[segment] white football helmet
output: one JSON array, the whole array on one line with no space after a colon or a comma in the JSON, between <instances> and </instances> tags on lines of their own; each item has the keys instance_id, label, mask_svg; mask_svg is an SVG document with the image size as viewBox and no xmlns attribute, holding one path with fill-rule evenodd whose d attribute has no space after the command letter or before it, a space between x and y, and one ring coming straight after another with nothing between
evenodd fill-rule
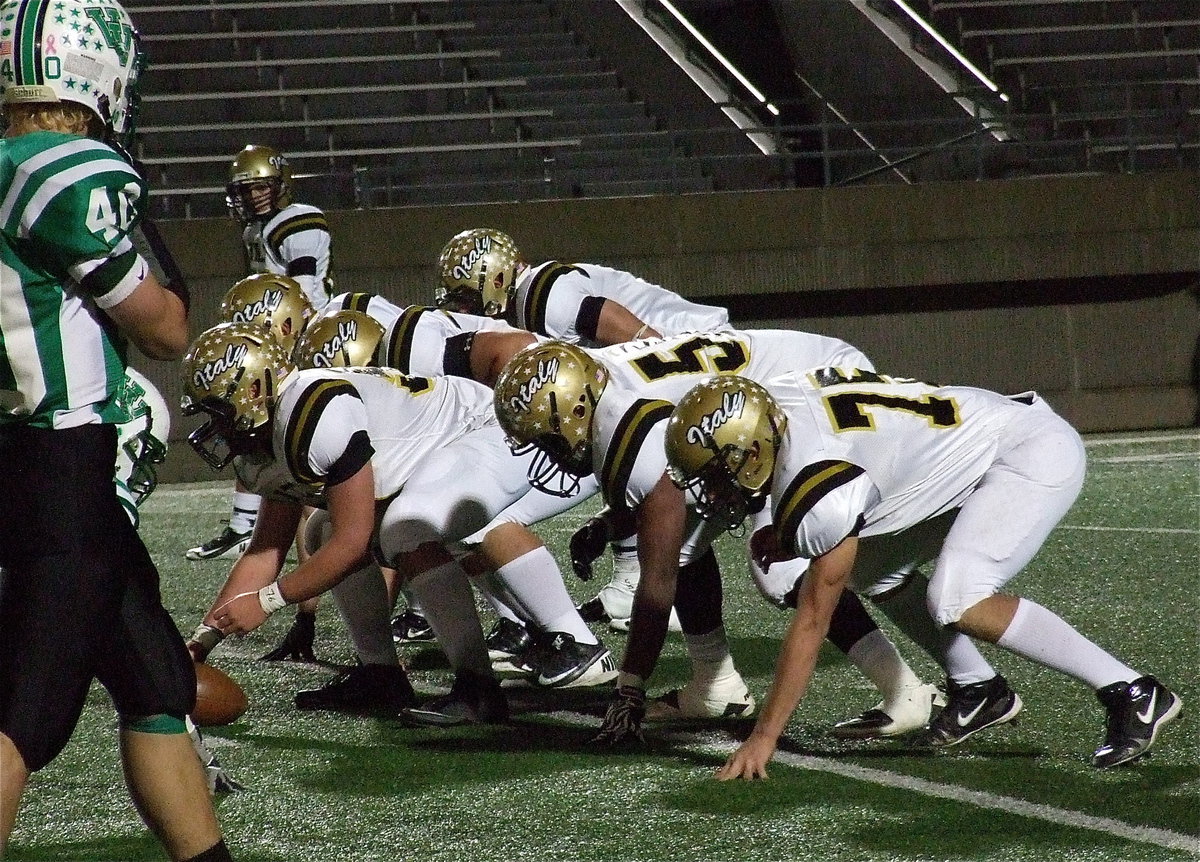
<instances>
[{"instance_id":1,"label":"white football helmet","mask_svg":"<svg viewBox=\"0 0 1200 862\"><path fill-rule=\"evenodd\" d=\"M740 526L747 514L761 511L770 492L778 450L787 426L786 414L764 387L744 377L731 375L716 377L693 388L679 401L669 420L665 437L668 473L675 485L695 495L697 513L731 531Z\"/></svg>"},{"instance_id":2,"label":"white football helmet","mask_svg":"<svg viewBox=\"0 0 1200 862\"><path fill-rule=\"evenodd\" d=\"M192 344L182 362L183 393L181 407L184 415L207 414L208 420L189 435L188 442L213 469L222 469L237 455L246 454L263 445L268 445L275 400L283 380L293 369L290 356L266 328L246 323L222 323L202 333Z\"/></svg>"},{"instance_id":3,"label":"white football helmet","mask_svg":"<svg viewBox=\"0 0 1200 862\"><path fill-rule=\"evenodd\" d=\"M166 402L151 382L133 368L127 368L126 377L117 398L129 415L129 420L117 425L118 447L115 478L128 489L135 505L139 507L157 486L156 465L164 463L170 426L170 416Z\"/></svg>"},{"instance_id":4,"label":"white football helmet","mask_svg":"<svg viewBox=\"0 0 1200 862\"><path fill-rule=\"evenodd\" d=\"M461 232L453 237L443 248L439 256L438 267L439 284L435 291L437 306L446 310L496 317L503 315L515 287L516 277L527 266L512 238L499 230L488 228L479 228Z\"/></svg>"},{"instance_id":5,"label":"white football helmet","mask_svg":"<svg viewBox=\"0 0 1200 862\"><path fill-rule=\"evenodd\" d=\"M4 104L73 102L93 112L111 142L127 147L133 135L138 104L138 81L145 59L137 31L125 9L115 0L4 0L0 6L0 82Z\"/></svg>"}]
</instances>

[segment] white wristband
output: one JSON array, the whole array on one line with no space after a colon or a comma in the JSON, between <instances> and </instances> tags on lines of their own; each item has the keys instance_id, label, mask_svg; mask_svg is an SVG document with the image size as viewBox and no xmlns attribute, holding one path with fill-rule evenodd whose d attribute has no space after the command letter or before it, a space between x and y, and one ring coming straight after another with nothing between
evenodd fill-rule
<instances>
[{"instance_id":1,"label":"white wristband","mask_svg":"<svg viewBox=\"0 0 1200 862\"><path fill-rule=\"evenodd\" d=\"M269 616L276 611L285 607L288 603L282 596L281 591L277 582L273 582L267 586L260 589L257 593L261 608L265 614Z\"/></svg>"},{"instance_id":2,"label":"white wristband","mask_svg":"<svg viewBox=\"0 0 1200 862\"><path fill-rule=\"evenodd\" d=\"M643 323L641 327L636 332L631 340L637 340L641 338L644 334L650 327L648 323Z\"/></svg>"}]
</instances>

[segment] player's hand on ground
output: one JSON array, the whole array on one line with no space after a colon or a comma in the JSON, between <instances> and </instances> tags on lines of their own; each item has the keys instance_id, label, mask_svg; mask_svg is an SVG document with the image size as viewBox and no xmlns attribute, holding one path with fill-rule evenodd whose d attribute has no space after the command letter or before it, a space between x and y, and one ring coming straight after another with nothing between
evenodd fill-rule
<instances>
[{"instance_id":1,"label":"player's hand on ground","mask_svg":"<svg viewBox=\"0 0 1200 862\"><path fill-rule=\"evenodd\" d=\"M776 750L776 743L766 737L752 733L742 745L730 755L725 764L717 769L715 776L717 780L726 781L740 778L750 780L767 778L767 765Z\"/></svg>"},{"instance_id":2,"label":"player's hand on ground","mask_svg":"<svg viewBox=\"0 0 1200 862\"><path fill-rule=\"evenodd\" d=\"M261 626L267 617L261 605L257 591L238 594L217 609L213 615L215 623L224 635L243 635Z\"/></svg>"},{"instance_id":3,"label":"player's hand on ground","mask_svg":"<svg viewBox=\"0 0 1200 862\"><path fill-rule=\"evenodd\" d=\"M590 519L571 536L569 543L569 551L573 571L583 581L589 581L593 575L593 563L604 551L609 541L610 535L609 525L603 517L598 516Z\"/></svg>"},{"instance_id":4,"label":"player's hand on ground","mask_svg":"<svg viewBox=\"0 0 1200 862\"><path fill-rule=\"evenodd\" d=\"M316 614L298 609L292 624L281 643L260 658L265 661L315 661L314 648Z\"/></svg>"},{"instance_id":5,"label":"player's hand on ground","mask_svg":"<svg viewBox=\"0 0 1200 862\"><path fill-rule=\"evenodd\" d=\"M646 710L646 695L644 689L627 685L618 688L608 707L599 732L591 741L591 745L610 746L644 742L641 726Z\"/></svg>"}]
</instances>

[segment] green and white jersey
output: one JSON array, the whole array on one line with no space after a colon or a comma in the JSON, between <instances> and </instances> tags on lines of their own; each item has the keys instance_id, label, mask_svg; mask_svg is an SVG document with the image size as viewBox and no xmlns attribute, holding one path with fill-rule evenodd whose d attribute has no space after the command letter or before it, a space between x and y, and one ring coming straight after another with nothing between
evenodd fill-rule
<instances>
[{"instance_id":1,"label":"green and white jersey","mask_svg":"<svg viewBox=\"0 0 1200 862\"><path fill-rule=\"evenodd\" d=\"M147 263L134 249L128 233L139 220L148 189L138 174L108 146L96 140L54 132L37 132L0 140L0 424L23 422L41 427L64 428L85 424L121 422L127 419L115 398L124 380L126 341L103 311L125 300L148 274Z\"/></svg>"}]
</instances>

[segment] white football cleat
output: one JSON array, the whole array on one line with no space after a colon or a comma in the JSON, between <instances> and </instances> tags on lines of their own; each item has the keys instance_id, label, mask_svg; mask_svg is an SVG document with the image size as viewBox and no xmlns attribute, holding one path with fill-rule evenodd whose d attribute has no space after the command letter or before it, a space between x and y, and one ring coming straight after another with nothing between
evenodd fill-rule
<instances>
[{"instance_id":1,"label":"white football cleat","mask_svg":"<svg viewBox=\"0 0 1200 862\"><path fill-rule=\"evenodd\" d=\"M944 706L947 702L944 694L936 685L921 683L900 688L890 699L886 699L858 716L841 721L834 726L830 733L836 738L862 740L898 736L927 727L931 718L933 706Z\"/></svg>"},{"instance_id":2,"label":"white football cleat","mask_svg":"<svg viewBox=\"0 0 1200 862\"><path fill-rule=\"evenodd\" d=\"M681 689L672 690L648 702L644 721L651 722L745 719L754 713L756 703L740 675L736 672L701 687L693 680Z\"/></svg>"}]
</instances>

